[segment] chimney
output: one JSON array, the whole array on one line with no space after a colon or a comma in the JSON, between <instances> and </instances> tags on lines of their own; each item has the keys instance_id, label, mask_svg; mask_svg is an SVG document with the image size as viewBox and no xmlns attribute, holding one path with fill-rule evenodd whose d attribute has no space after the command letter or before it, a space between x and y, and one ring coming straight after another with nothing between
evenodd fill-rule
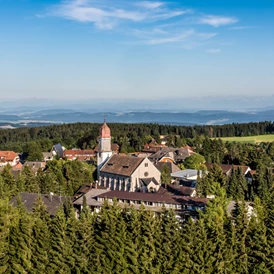
<instances>
[{"instance_id":1,"label":"chimney","mask_svg":"<svg viewBox=\"0 0 274 274\"><path fill-rule=\"evenodd\" d=\"M52 203L52 198L54 194L52 193L54 192L50 192L49 194L49 198Z\"/></svg>"}]
</instances>

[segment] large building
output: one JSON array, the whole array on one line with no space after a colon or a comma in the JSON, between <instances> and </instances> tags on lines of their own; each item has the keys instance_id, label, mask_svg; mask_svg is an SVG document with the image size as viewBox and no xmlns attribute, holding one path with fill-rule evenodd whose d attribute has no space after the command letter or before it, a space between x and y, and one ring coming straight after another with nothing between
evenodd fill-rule
<instances>
[{"instance_id":1,"label":"large building","mask_svg":"<svg viewBox=\"0 0 274 274\"><path fill-rule=\"evenodd\" d=\"M100 129L100 133L97 157L97 169L99 186L111 190L134 192L156 192L159 190L161 183L161 173L147 157L143 158L118 154L113 154L111 146L111 132L105 121Z\"/></svg>"},{"instance_id":2,"label":"large building","mask_svg":"<svg viewBox=\"0 0 274 274\"><path fill-rule=\"evenodd\" d=\"M161 173L153 164L148 158L143 158L125 155L113 154L100 169L99 176L99 185L108 189L112 190L116 190L134 192L156 192L159 190L161 183Z\"/></svg>"}]
</instances>

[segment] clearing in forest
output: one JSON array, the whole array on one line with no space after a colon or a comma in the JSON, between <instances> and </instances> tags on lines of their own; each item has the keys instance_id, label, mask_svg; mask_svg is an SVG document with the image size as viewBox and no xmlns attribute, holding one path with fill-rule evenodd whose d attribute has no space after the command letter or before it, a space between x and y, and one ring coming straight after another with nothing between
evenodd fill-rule
<instances>
[{"instance_id":1,"label":"clearing in forest","mask_svg":"<svg viewBox=\"0 0 274 274\"><path fill-rule=\"evenodd\" d=\"M274 140L274 134L268 134L264 135L251 136L235 137L224 137L219 139L222 139L225 143L226 141L231 142L235 142L250 143L254 143L269 142L273 142Z\"/></svg>"}]
</instances>

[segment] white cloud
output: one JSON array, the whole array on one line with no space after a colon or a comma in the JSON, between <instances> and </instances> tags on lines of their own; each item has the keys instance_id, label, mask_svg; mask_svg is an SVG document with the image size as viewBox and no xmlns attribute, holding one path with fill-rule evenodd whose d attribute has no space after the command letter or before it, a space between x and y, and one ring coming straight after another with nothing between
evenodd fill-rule
<instances>
[{"instance_id":1,"label":"white cloud","mask_svg":"<svg viewBox=\"0 0 274 274\"><path fill-rule=\"evenodd\" d=\"M137 6L149 9L155 9L160 7L164 5L164 3L162 2L152 2L146 1L143 1L136 3L136 7Z\"/></svg>"},{"instance_id":2,"label":"white cloud","mask_svg":"<svg viewBox=\"0 0 274 274\"><path fill-rule=\"evenodd\" d=\"M181 41L183 41L187 39L194 34L194 31L192 30L188 30L190 31L186 31L183 33L178 35L172 36L167 37L155 38L145 41L146 44L154 45L159 44L171 43L175 43Z\"/></svg>"},{"instance_id":3,"label":"white cloud","mask_svg":"<svg viewBox=\"0 0 274 274\"><path fill-rule=\"evenodd\" d=\"M253 29L258 27L255 26L234 26L236 27L231 27L228 29L233 30L238 30Z\"/></svg>"},{"instance_id":4,"label":"white cloud","mask_svg":"<svg viewBox=\"0 0 274 274\"><path fill-rule=\"evenodd\" d=\"M233 17L227 17L217 16L210 15L200 18L200 22L201 24L205 24L210 25L214 27L218 27L231 24L238 22L238 19L237 19Z\"/></svg>"},{"instance_id":5,"label":"white cloud","mask_svg":"<svg viewBox=\"0 0 274 274\"><path fill-rule=\"evenodd\" d=\"M104 29L111 29L115 26L124 21L135 22L153 21L154 22L180 16L189 12L189 10L173 10L166 8L168 7L162 8L165 4L162 2L151 2L145 1L134 4L128 4L128 3L121 8L121 4L118 0L117 4L114 1L112 6L108 5L103 1L75 0L64 0L58 5L52 6L47 15L50 16L55 16L81 22L92 22L97 28ZM135 9L137 4L140 9Z\"/></svg>"},{"instance_id":6,"label":"white cloud","mask_svg":"<svg viewBox=\"0 0 274 274\"><path fill-rule=\"evenodd\" d=\"M219 53L222 51L218 48L212 48L214 49L210 49L206 50L207 53L216 54L214 53Z\"/></svg>"},{"instance_id":7,"label":"white cloud","mask_svg":"<svg viewBox=\"0 0 274 274\"><path fill-rule=\"evenodd\" d=\"M200 39L205 40L211 39L212 38L216 36L217 35L219 34L217 33L198 33L197 35Z\"/></svg>"}]
</instances>

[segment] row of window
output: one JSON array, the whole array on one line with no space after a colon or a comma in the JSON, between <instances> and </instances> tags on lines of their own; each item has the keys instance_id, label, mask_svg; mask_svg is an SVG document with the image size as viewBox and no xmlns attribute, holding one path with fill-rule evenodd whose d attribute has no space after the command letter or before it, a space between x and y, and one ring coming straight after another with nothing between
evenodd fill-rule
<instances>
[{"instance_id":1,"label":"row of window","mask_svg":"<svg viewBox=\"0 0 274 274\"><path fill-rule=\"evenodd\" d=\"M129 204L141 205L142 204L146 206L161 207L165 206L167 208L177 209L181 209L195 211L198 209L204 210L204 207L198 207L190 205L169 204L167 204L160 202L143 201L137 200L119 199L118 198L118 203ZM114 201L110 198L99 198L98 200L104 201L105 200L111 203Z\"/></svg>"}]
</instances>

